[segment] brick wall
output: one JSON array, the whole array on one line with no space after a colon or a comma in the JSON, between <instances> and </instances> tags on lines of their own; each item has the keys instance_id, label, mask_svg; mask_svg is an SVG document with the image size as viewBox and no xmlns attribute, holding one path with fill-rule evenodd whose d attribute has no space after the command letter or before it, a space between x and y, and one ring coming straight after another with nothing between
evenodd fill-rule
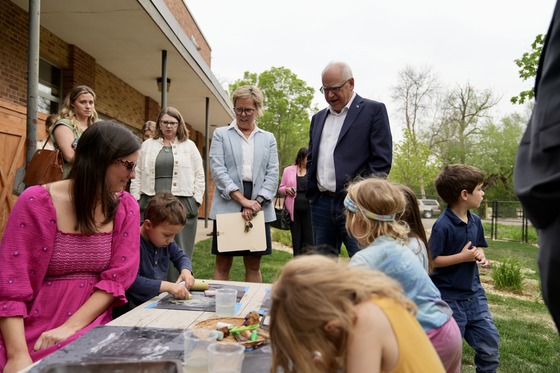
<instances>
[{"instance_id":1,"label":"brick wall","mask_svg":"<svg viewBox=\"0 0 560 373\"><path fill-rule=\"evenodd\" d=\"M75 45L70 45L49 31L41 27L40 32L40 57L62 69L63 75L62 89L63 93L62 98L75 86L84 84L90 86L97 94L96 111L134 127L140 129L146 120L155 118L154 116L144 117L155 113L156 118L160 109L158 103L142 95L116 76L97 64L94 58ZM28 25L28 14L23 10L8 0L0 0L0 58L0 98L18 105L25 107L27 103L27 75ZM38 137L42 138L43 126L38 129Z\"/></svg>"},{"instance_id":2,"label":"brick wall","mask_svg":"<svg viewBox=\"0 0 560 373\"><path fill-rule=\"evenodd\" d=\"M94 58L86 53L78 47L74 45L69 45L69 68L63 70L63 98L75 87L81 85L86 85L93 89L97 97L96 74L96 62ZM98 107L96 101L96 110L103 112L102 108Z\"/></svg>"},{"instance_id":3,"label":"brick wall","mask_svg":"<svg viewBox=\"0 0 560 373\"><path fill-rule=\"evenodd\" d=\"M144 116L144 105L146 97L134 89L129 85L110 72L99 65L96 65L96 93L97 97L96 106L97 110L111 117L136 128L141 129L147 119ZM103 92L99 95L97 92Z\"/></svg>"},{"instance_id":4,"label":"brick wall","mask_svg":"<svg viewBox=\"0 0 560 373\"><path fill-rule=\"evenodd\" d=\"M28 18L27 14L18 7L9 1L5 0L0 0L0 98L13 103L25 106L26 102L27 76L27 68Z\"/></svg>"},{"instance_id":5,"label":"brick wall","mask_svg":"<svg viewBox=\"0 0 560 373\"><path fill-rule=\"evenodd\" d=\"M139 129L148 120L156 120L161 108L156 101L139 93L126 83L97 63L95 59L77 46L69 44L41 26L40 33L40 57L62 69L63 75L62 98L75 86L84 84L90 86L97 94L96 108L98 112ZM0 0L0 61L0 98L24 106L27 102L27 78L28 14L9 0ZM164 0L189 37L193 34L201 48L200 52L206 62L210 65L210 49L189 12L181 0ZM204 145L203 134L197 133L189 127L193 139L201 150Z\"/></svg>"},{"instance_id":6,"label":"brick wall","mask_svg":"<svg viewBox=\"0 0 560 373\"><path fill-rule=\"evenodd\" d=\"M208 66L211 67L211 50L206 40L198 28L194 19L183 2L182 0L164 0L164 2L170 10L181 26L189 38L190 39L193 35L200 49L198 51Z\"/></svg>"},{"instance_id":7,"label":"brick wall","mask_svg":"<svg viewBox=\"0 0 560 373\"><path fill-rule=\"evenodd\" d=\"M70 54L70 45L49 31L41 27L40 34L40 56L50 63L64 70L69 68Z\"/></svg>"},{"instance_id":8,"label":"brick wall","mask_svg":"<svg viewBox=\"0 0 560 373\"><path fill-rule=\"evenodd\" d=\"M160 110L160 106L158 102L157 102L153 99L149 97L145 97L145 113L144 117L145 117L147 122L148 120L155 121L156 121L158 117Z\"/></svg>"}]
</instances>

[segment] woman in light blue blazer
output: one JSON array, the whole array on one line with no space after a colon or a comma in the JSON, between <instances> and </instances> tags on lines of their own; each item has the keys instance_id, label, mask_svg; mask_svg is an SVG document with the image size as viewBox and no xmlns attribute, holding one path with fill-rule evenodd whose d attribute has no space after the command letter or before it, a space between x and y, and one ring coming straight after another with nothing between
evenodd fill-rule
<instances>
[{"instance_id":1,"label":"woman in light blue blazer","mask_svg":"<svg viewBox=\"0 0 560 373\"><path fill-rule=\"evenodd\" d=\"M275 220L274 206L269 202L275 197L278 182L279 168L276 141L274 135L257 127L256 119L262 115L263 95L259 88L252 86L241 86L234 93L232 98L236 119L227 127L217 128L214 133L210 149L210 166L215 188L210 214L210 218L215 220L217 214L240 212L246 221L252 220L255 213L264 213L267 249L259 252L252 252L248 250L220 253L217 246L216 223L214 225L212 252L216 257L216 264L213 278L217 280L228 280L234 256L243 256L246 282L262 282L260 268L261 256L272 254L272 243L269 222Z\"/></svg>"}]
</instances>

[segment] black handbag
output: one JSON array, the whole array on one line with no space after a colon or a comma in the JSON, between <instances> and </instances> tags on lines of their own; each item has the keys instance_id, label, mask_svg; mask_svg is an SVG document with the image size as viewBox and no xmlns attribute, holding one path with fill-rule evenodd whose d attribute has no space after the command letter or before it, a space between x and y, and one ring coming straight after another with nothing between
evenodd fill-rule
<instances>
[{"instance_id":1,"label":"black handbag","mask_svg":"<svg viewBox=\"0 0 560 373\"><path fill-rule=\"evenodd\" d=\"M280 202L280 198L276 197L275 200L274 210L275 208L276 221L271 222L270 225L275 228L283 230L290 230L291 224L291 219L289 211L285 208L285 199L282 199L283 203L281 207Z\"/></svg>"}]
</instances>

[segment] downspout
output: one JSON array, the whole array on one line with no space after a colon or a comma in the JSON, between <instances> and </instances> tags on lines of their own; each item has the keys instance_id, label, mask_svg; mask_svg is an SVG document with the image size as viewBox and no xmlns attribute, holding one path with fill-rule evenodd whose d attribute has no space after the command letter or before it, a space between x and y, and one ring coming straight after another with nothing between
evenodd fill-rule
<instances>
[{"instance_id":1,"label":"downspout","mask_svg":"<svg viewBox=\"0 0 560 373\"><path fill-rule=\"evenodd\" d=\"M167 105L167 55L167 51L166 50L162 50L162 79L161 100L161 108L163 109L168 106Z\"/></svg>"},{"instance_id":2,"label":"downspout","mask_svg":"<svg viewBox=\"0 0 560 373\"><path fill-rule=\"evenodd\" d=\"M29 27L28 50L28 71L27 94L27 110L26 133L27 142L26 143L26 165L30 162L37 148L37 135L38 113L38 86L39 64L40 32L40 0L29 0Z\"/></svg>"},{"instance_id":3,"label":"downspout","mask_svg":"<svg viewBox=\"0 0 560 373\"><path fill-rule=\"evenodd\" d=\"M205 222L204 227L208 229L208 219L209 213L208 209L209 203L209 190L208 192L209 184L209 175L208 171L209 167L209 148L210 144L209 133L209 97L206 97L205 116L205 160L204 164L205 186L206 184L205 191L205 195L204 200L206 201L205 204L204 218Z\"/></svg>"}]
</instances>

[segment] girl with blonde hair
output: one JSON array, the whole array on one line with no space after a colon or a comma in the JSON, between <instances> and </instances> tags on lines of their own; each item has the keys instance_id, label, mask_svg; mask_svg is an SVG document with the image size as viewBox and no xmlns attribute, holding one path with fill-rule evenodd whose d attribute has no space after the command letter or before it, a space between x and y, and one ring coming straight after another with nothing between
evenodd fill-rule
<instances>
[{"instance_id":1,"label":"girl with blonde hair","mask_svg":"<svg viewBox=\"0 0 560 373\"><path fill-rule=\"evenodd\" d=\"M280 276L273 286L271 295L270 332L273 353L272 372L300 373L317 372L416 372L444 372L441 362L425 334L413 315L416 309L415 305L405 297L399 284L381 272L349 267L338 263L333 259L318 255L304 255L293 259L284 266Z\"/></svg>"},{"instance_id":2,"label":"girl with blonde hair","mask_svg":"<svg viewBox=\"0 0 560 373\"><path fill-rule=\"evenodd\" d=\"M409 225L403 220L398 219L407 207L406 198L398 186L382 179L370 178L350 184L344 204L346 209L346 228L355 237L362 249L351 258L350 265L382 271L401 284L407 297L414 301L418 309L416 318L430 339L447 372L459 373L461 369L462 345L461 333L452 315L451 308L441 299L441 295L422 265L407 245L409 240Z\"/></svg>"}]
</instances>

